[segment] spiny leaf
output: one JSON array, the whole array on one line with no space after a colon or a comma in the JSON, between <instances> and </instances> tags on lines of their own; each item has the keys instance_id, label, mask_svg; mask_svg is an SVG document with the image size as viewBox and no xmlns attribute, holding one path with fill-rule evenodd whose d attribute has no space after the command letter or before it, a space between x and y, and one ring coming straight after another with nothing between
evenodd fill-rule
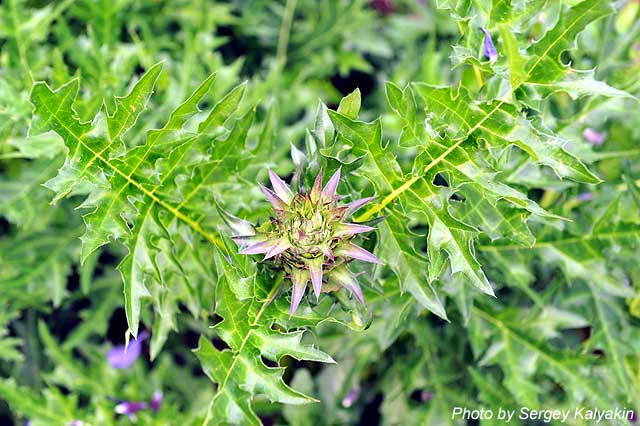
<instances>
[{"instance_id":1,"label":"spiny leaf","mask_svg":"<svg viewBox=\"0 0 640 426\"><path fill-rule=\"evenodd\" d=\"M613 9L607 1L601 0L585 0L561 13L560 18L554 27L539 40L528 48L527 52L531 57L526 67L528 77L526 81L536 83L546 83L559 80L568 69L560 60L560 56L563 52L571 47L578 34L583 31L586 26L594 21L612 13Z\"/></svg>"},{"instance_id":2,"label":"spiny leaf","mask_svg":"<svg viewBox=\"0 0 640 426\"><path fill-rule=\"evenodd\" d=\"M200 110L197 106L207 93L214 79L213 74L183 103L172 113L166 125L159 130L149 130L145 144L127 147L126 136L145 107L162 66L157 64L141 77L127 96L116 100L117 109L111 116L101 111L92 123L81 123L76 117L73 106L78 87L77 79L53 93L45 83L36 83L32 92L32 101L35 107L32 132L53 130L61 136L69 152L59 175L47 184L59 199L67 195L83 181L95 188L81 206L93 210L84 217L87 228L83 237L82 260L99 247L113 240L123 240L130 251L119 267L123 275L126 312L132 334L137 334L142 298L151 296L158 306L164 306L162 332L154 336L153 351L154 356L166 337L167 329L176 327L171 318L178 300L185 300L194 313L200 311L192 292L209 281L208 271L187 260L196 257L196 246L201 238L216 245L220 244L213 226L188 210L210 198L207 194L208 185L226 178L215 173L220 167L231 171L247 162L248 156L244 151L247 133L253 119L253 111L227 128L223 126L238 107L244 85L237 88L214 106L208 119L200 124L198 134L183 127ZM170 304L160 302L168 281L179 287L173 289L172 294L179 296ZM216 135L205 135L212 125L218 127ZM187 272L185 264L191 265L192 273Z\"/></svg>"},{"instance_id":3,"label":"spiny leaf","mask_svg":"<svg viewBox=\"0 0 640 426\"><path fill-rule=\"evenodd\" d=\"M496 364L500 365L505 373L505 386L511 390L526 392L516 396L521 404L535 403L536 397L543 392L542 388L534 384L534 375L537 371L542 370L557 382L568 384L567 388L575 392L569 396L572 400L579 401L583 394L593 403L603 406L610 404L609 397L601 392L600 388L591 376L576 367L580 365L587 365L594 360L585 355L579 356L565 352L555 351L528 334L521 315L519 319L501 318L503 317L475 307L472 327L477 328L477 332L487 327L485 337L493 340L497 346L491 346L486 349L482 362L487 365Z\"/></svg>"},{"instance_id":4,"label":"spiny leaf","mask_svg":"<svg viewBox=\"0 0 640 426\"><path fill-rule=\"evenodd\" d=\"M452 147L457 147L463 140L474 135L487 139L491 146L504 149L512 145L517 145L530 155L534 161L550 166L560 178L566 177L586 183L597 183L601 181L595 176L574 156L563 149L563 142L552 135L539 131L512 106L500 102L494 106L492 102L480 103L472 101L465 89L457 89L439 88L415 82L413 86L426 103L427 110L441 116L444 123L448 124L446 131L450 138L457 141ZM432 158L438 158L435 154Z\"/></svg>"},{"instance_id":5,"label":"spiny leaf","mask_svg":"<svg viewBox=\"0 0 640 426\"><path fill-rule=\"evenodd\" d=\"M273 289L265 301L257 303L251 299L239 300L231 289L235 286L252 286L251 282L241 278L238 271L229 270L218 284L218 298L217 313L224 319L214 327L219 336L229 345L229 349L217 350L208 339L202 337L195 352L209 378L218 384L217 392L210 405L204 425L230 424L245 425L260 425L261 423L251 407L251 401L256 394L265 394L270 401L291 404L306 404L316 400L289 388L282 379L284 367L269 367L262 361L261 356L275 362L286 355L301 360L309 360L321 362L334 362L329 356L311 346L301 344L302 332L281 332L273 330L263 316L267 305L273 301L277 287Z\"/></svg>"}]
</instances>

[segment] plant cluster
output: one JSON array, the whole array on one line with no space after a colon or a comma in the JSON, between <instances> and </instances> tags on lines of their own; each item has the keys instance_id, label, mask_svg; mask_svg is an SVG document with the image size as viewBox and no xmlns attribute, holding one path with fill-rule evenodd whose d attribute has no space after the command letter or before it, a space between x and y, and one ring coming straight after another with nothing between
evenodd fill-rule
<instances>
[{"instance_id":1,"label":"plant cluster","mask_svg":"<svg viewBox=\"0 0 640 426\"><path fill-rule=\"evenodd\" d=\"M572 410L578 407L628 410L629 418L609 420L611 425L628 425L640 407L640 130L640 4L637 0L313 1L114 1L66 0L55 2L8 0L0 5L0 305L0 423L11 425L280 425L467 425L454 409ZM575 417L566 424L589 425L591 420ZM481 425L503 424L496 419L483 419ZM512 424L530 425L531 420L513 419Z\"/></svg>"}]
</instances>

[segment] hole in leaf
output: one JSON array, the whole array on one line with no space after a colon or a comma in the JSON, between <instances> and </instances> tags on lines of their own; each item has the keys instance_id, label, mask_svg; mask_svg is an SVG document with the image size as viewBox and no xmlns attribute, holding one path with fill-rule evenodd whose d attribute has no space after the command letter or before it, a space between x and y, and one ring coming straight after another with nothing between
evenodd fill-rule
<instances>
[{"instance_id":1,"label":"hole in leaf","mask_svg":"<svg viewBox=\"0 0 640 426\"><path fill-rule=\"evenodd\" d=\"M449 187L449 185L445 178L439 173L437 173L434 177L433 182L432 182L435 186L448 187Z\"/></svg>"},{"instance_id":2,"label":"hole in leaf","mask_svg":"<svg viewBox=\"0 0 640 426\"><path fill-rule=\"evenodd\" d=\"M277 368L279 364L274 361L268 359L263 356L261 356L262 362L268 367L273 368Z\"/></svg>"},{"instance_id":3,"label":"hole in leaf","mask_svg":"<svg viewBox=\"0 0 640 426\"><path fill-rule=\"evenodd\" d=\"M456 193L454 192L449 198L449 200L461 202L465 201L465 198L460 193Z\"/></svg>"},{"instance_id":4,"label":"hole in leaf","mask_svg":"<svg viewBox=\"0 0 640 426\"><path fill-rule=\"evenodd\" d=\"M231 348L223 341L224 340L218 338L214 338L212 341L213 346L218 350L221 351L226 350Z\"/></svg>"},{"instance_id":5,"label":"hole in leaf","mask_svg":"<svg viewBox=\"0 0 640 426\"><path fill-rule=\"evenodd\" d=\"M223 317L217 314L218 313L213 313L213 315L211 317L212 324L210 325L214 326L218 324L223 321Z\"/></svg>"}]
</instances>

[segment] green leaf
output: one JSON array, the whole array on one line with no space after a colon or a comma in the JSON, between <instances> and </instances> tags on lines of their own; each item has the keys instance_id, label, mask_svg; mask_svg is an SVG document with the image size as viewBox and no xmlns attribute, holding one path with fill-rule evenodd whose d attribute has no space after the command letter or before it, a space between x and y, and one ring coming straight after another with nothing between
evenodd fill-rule
<instances>
[{"instance_id":1,"label":"green leaf","mask_svg":"<svg viewBox=\"0 0 640 426\"><path fill-rule=\"evenodd\" d=\"M340 113L353 120L357 119L360 110L361 104L361 97L360 90L356 89L351 93L343 98L342 99L337 110Z\"/></svg>"},{"instance_id":2,"label":"green leaf","mask_svg":"<svg viewBox=\"0 0 640 426\"><path fill-rule=\"evenodd\" d=\"M443 123L448 123L447 132L450 138L456 141L442 155L452 153L468 138L473 136L485 138L489 142L490 146L503 149L513 145L520 147L535 161L551 167L560 178L567 177L584 183L597 183L601 180L592 174L580 160L563 149L564 141L552 135L536 129L532 123L521 115L513 106L500 102L474 102L463 88L458 90L435 87L415 82L413 86L426 103L427 110L441 116ZM430 164L434 164L439 157L432 155L434 159Z\"/></svg>"},{"instance_id":3,"label":"green leaf","mask_svg":"<svg viewBox=\"0 0 640 426\"><path fill-rule=\"evenodd\" d=\"M427 279L428 262L411 244L413 237L400 218L400 214L392 214L379 224L380 244L378 254L385 264L390 267L397 277L402 289L409 292L420 304L443 319L447 320L447 316L444 308L434 289Z\"/></svg>"},{"instance_id":4,"label":"green leaf","mask_svg":"<svg viewBox=\"0 0 640 426\"><path fill-rule=\"evenodd\" d=\"M591 403L603 406L610 404L609 397L601 391L599 384L589 375L580 370L578 366L591 364L595 359L586 355L573 354L566 351L554 351L545 344L528 333L527 319L521 314L515 319L510 314L498 315L475 307L472 327L490 334L486 335L492 343L483 355L481 364L486 365L499 364L505 373L504 386L509 389L520 404L538 406L537 399L545 390L534 382L536 372L542 370L557 383L562 382L572 393L567 396L574 401L579 401L584 395Z\"/></svg>"},{"instance_id":5,"label":"green leaf","mask_svg":"<svg viewBox=\"0 0 640 426\"><path fill-rule=\"evenodd\" d=\"M50 197L49 191L41 186L43 182L51 178L61 163L47 159L41 159L32 162L21 170L17 176L9 178L4 176L0 177L0 215L4 217L10 222L18 225L23 229L41 229L45 227L52 212L47 204Z\"/></svg>"},{"instance_id":6,"label":"green leaf","mask_svg":"<svg viewBox=\"0 0 640 426\"><path fill-rule=\"evenodd\" d=\"M0 382L0 397L9 404L13 409L30 417L35 417L39 419L43 419L54 424L63 424L69 420L55 411L47 408L42 398L34 396L32 389L26 387L18 386L13 379L2 379Z\"/></svg>"},{"instance_id":7,"label":"green leaf","mask_svg":"<svg viewBox=\"0 0 640 426\"><path fill-rule=\"evenodd\" d=\"M264 301L257 303L250 299L239 300L231 287L252 285L236 273L228 271L218 284L218 300L217 313L224 319L214 327L217 333L230 348L222 350L216 349L210 341L202 336L195 351L208 377L218 385L217 392L210 404L208 414L204 424L209 425L219 424L260 425L261 423L251 407L251 400L258 394L265 395L270 401L289 404L304 404L316 401L312 398L296 391L285 384L282 378L285 368L265 366L262 357L278 363L283 356L290 356L296 359L323 362L334 362L330 357L312 346L301 344L302 331L284 332L272 330L270 322L265 322L264 313L268 304L272 302L278 289L276 286Z\"/></svg>"},{"instance_id":8,"label":"green leaf","mask_svg":"<svg viewBox=\"0 0 640 426\"><path fill-rule=\"evenodd\" d=\"M559 80L569 69L560 61L560 56L563 52L571 47L578 34L583 31L586 26L594 21L612 13L613 9L607 0L585 0L561 13L560 18L554 27L545 34L540 40L528 47L527 52L531 57L526 66L527 82L538 83L546 83Z\"/></svg>"},{"instance_id":9,"label":"green leaf","mask_svg":"<svg viewBox=\"0 0 640 426\"><path fill-rule=\"evenodd\" d=\"M512 32L512 28L507 25L500 25L499 30L502 43L504 47L504 51L507 57L509 68L509 76L512 89L513 88L518 87L526 80L528 76L525 70L526 60L521 53L516 37Z\"/></svg>"},{"instance_id":10,"label":"green leaf","mask_svg":"<svg viewBox=\"0 0 640 426\"><path fill-rule=\"evenodd\" d=\"M111 115L100 112L92 123L81 123L76 117L73 106L78 87L77 79L54 92L44 83L35 83L31 99L35 107L32 129L33 133L53 130L61 136L68 151L67 159L58 176L46 185L56 192L56 200L66 196L81 183L89 183L94 189L81 207L92 209L84 218L86 225L82 249L83 260L99 247L114 240L123 241L130 251L119 267L123 275L126 313L131 331L136 336L138 329L142 299L150 297L158 307L162 305L163 331L154 337L153 354L157 354L168 330L176 326L171 319L178 301L185 301L195 313L199 311L194 291L209 281L209 271L186 259L193 259L202 240L220 246L215 223L204 221L191 210L208 198L209 185L227 178L216 173L222 167L230 171L247 163L248 157L244 151L247 134L253 120L253 111L228 126L224 126L237 108L245 85L239 86L214 106L208 118L199 124L197 134L184 126L199 112L198 103L205 97L215 78L212 74L188 99L175 109L165 126L158 130L149 130L145 144L129 147L126 141L127 131L132 128L145 107L162 67L157 64L141 77L127 96L116 100L117 110ZM164 297L169 282L173 285L171 304ZM215 136L204 134L216 128ZM168 230L177 227L178 232Z\"/></svg>"}]
</instances>

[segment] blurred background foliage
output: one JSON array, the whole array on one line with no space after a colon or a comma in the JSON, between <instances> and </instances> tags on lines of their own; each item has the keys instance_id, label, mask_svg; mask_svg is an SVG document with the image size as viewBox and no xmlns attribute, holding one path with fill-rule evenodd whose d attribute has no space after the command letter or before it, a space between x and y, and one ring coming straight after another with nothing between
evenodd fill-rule
<instances>
[{"instance_id":1,"label":"blurred background foliage","mask_svg":"<svg viewBox=\"0 0 640 426\"><path fill-rule=\"evenodd\" d=\"M489 79L489 72L468 58L481 52L482 6L493 2L396 0L314 1L101 0L28 1L4 0L0 7L0 371L1 425L16 425L35 415L34 425L63 425L80 418L97 425L130 424L132 420L114 413L115 400L148 401L157 389L165 393L160 411L140 411L137 424L201 424L215 390L192 352L201 334L214 339L212 300L200 300L204 313L199 319L182 303L163 349L152 363L145 344L142 358L126 371L109 368L106 350L123 343L127 325L123 305L121 276L114 269L127 252L117 244L102 247L79 265L83 222L77 208L90 189L78 187L71 196L50 204L54 194L42 184L54 177L64 161L63 144L56 134L28 135L32 112L29 95L33 82L46 80L53 88L79 76L81 91L74 106L81 120L92 120L105 101L112 112L114 96L122 96L140 75L161 59L165 63L147 110L128 135L128 146L143 144L146 129L161 127L163 121L211 72L218 74L209 99L218 99L243 80L249 82L239 110L257 109L249 139L267 138L271 147L269 157L253 170L254 180L265 181L267 166L285 175L292 173L291 145L303 148L307 128L314 128L319 100L334 110L342 97L359 88L363 100L359 118L369 121L382 116L385 141L397 139L405 124L387 105L387 80L401 87L412 81L465 87L476 99L494 99L500 91ZM573 220L562 224L532 217L528 224L539 243L528 250L485 232L475 250L498 297L469 303L455 278L442 288L454 301L448 309L450 323L417 309L412 300L398 297L397 285L366 292L371 324L362 332L332 323L319 325L310 339L339 362L329 366L284 359L286 383L323 401L317 404L283 407L256 397L254 408L265 424L319 425L358 424L465 424L450 420L451 406L540 405L539 395L546 392L558 407L575 401L567 393L596 393L592 401L609 401L608 395L627 407L640 407L640 298L624 292L622 300L611 295L621 283L637 289L640 272L638 265L640 114L637 103L621 97L575 97L559 92L541 100L538 93L523 93L521 100L531 116L570 142L566 147L606 181L596 186L551 178L528 164L504 164L509 182L527 188L528 196L550 212ZM563 53L561 62L582 70L595 68L595 78L637 96L640 92L640 18L636 1L613 2L617 12L591 25L578 37L577 48ZM579 1L504 1L513 7L532 7L529 38L537 39L555 24L560 10ZM229 181L223 203L246 212L255 207L231 190L246 187ZM402 169L409 172L417 151L407 148L393 153ZM582 133L589 127L605 137L603 144L589 143ZM151 328L153 312L146 306L141 322ZM596 236L614 230L620 231L623 239ZM415 239L418 250L427 251L423 240ZM457 217L472 215L461 207ZM392 274L385 274L387 282L398 281ZM425 234L418 226L411 235Z\"/></svg>"}]
</instances>

